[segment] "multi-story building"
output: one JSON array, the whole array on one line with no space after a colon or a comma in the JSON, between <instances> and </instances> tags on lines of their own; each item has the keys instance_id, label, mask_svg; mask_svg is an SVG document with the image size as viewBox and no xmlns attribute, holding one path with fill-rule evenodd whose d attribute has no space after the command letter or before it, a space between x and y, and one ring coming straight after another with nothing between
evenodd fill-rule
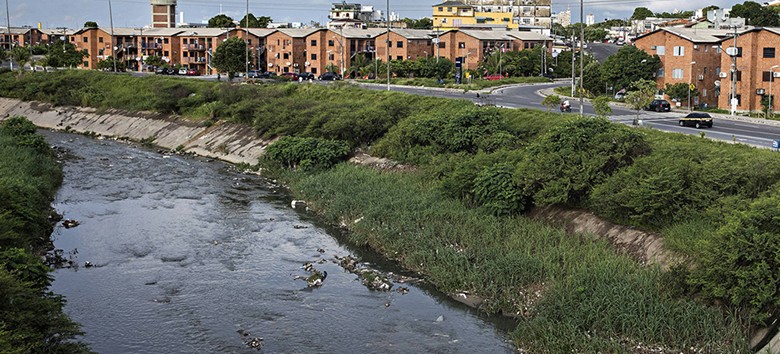
<instances>
[{"instance_id":1,"label":"multi-story building","mask_svg":"<svg viewBox=\"0 0 780 354\"><path fill-rule=\"evenodd\" d=\"M375 10L373 6L365 6L358 3L350 3L342 2L340 3L333 3L328 17L331 22L328 23L328 28L332 29L345 26L356 28L365 28L370 23L382 22L382 15L380 11Z\"/></svg>"},{"instance_id":2,"label":"multi-story building","mask_svg":"<svg viewBox=\"0 0 780 354\"><path fill-rule=\"evenodd\" d=\"M27 46L31 44L34 45L44 42L43 37L43 32L42 32L36 28L26 27L13 27L0 30L2 34L0 45L3 49L8 50L13 47L18 46Z\"/></svg>"},{"instance_id":3,"label":"multi-story building","mask_svg":"<svg viewBox=\"0 0 780 354\"><path fill-rule=\"evenodd\" d=\"M152 25L153 28L175 28L176 20L175 20L177 0L150 0Z\"/></svg>"},{"instance_id":4,"label":"multi-story building","mask_svg":"<svg viewBox=\"0 0 780 354\"><path fill-rule=\"evenodd\" d=\"M466 4L474 7L476 11L481 13L500 12L507 12L511 14L512 22L524 26L533 26L546 28L550 28L552 23L551 0L464 0Z\"/></svg>"},{"instance_id":5,"label":"multi-story building","mask_svg":"<svg viewBox=\"0 0 780 354\"><path fill-rule=\"evenodd\" d=\"M722 70L720 81L720 89L721 93L718 100L718 107L723 108L730 108L730 97L735 86L734 96L737 100L736 111L761 111L765 108L761 100L766 97L771 103L772 111L779 111L780 100L775 98L780 92L780 87L775 87L774 82L780 79L780 28L752 28L741 31L737 36L735 45L733 36L721 38L720 45L723 49L719 65ZM734 59L727 52L729 47L736 47ZM734 73L730 72L734 63L736 64Z\"/></svg>"},{"instance_id":6,"label":"multi-story building","mask_svg":"<svg viewBox=\"0 0 780 354\"><path fill-rule=\"evenodd\" d=\"M266 66L266 70L280 74L291 72L301 72L305 71L307 59L306 56L306 50L307 46L306 41L307 37L313 33L325 29L278 29L265 37L266 58L267 62Z\"/></svg>"},{"instance_id":7,"label":"multi-story building","mask_svg":"<svg viewBox=\"0 0 780 354\"><path fill-rule=\"evenodd\" d=\"M658 55L661 61L661 67L656 74L656 79L659 89L663 89L666 84L686 83L695 85L700 95L692 97L692 105L698 106L702 104L709 106L717 105L719 101L721 80L719 76L723 67L720 43L728 34L728 30L667 27L658 29L637 38L635 43L636 47L652 55ZM681 100L680 106L687 106L687 100Z\"/></svg>"},{"instance_id":8,"label":"multi-story building","mask_svg":"<svg viewBox=\"0 0 780 354\"><path fill-rule=\"evenodd\" d=\"M498 7L495 9L486 9L487 11L483 11L479 8L459 1L453 1L449 0L442 3L433 5L433 27L444 30L463 28L487 28L518 29L518 22L514 20L512 12L508 11L497 11L504 7ZM512 8L507 6L507 10Z\"/></svg>"}]
</instances>

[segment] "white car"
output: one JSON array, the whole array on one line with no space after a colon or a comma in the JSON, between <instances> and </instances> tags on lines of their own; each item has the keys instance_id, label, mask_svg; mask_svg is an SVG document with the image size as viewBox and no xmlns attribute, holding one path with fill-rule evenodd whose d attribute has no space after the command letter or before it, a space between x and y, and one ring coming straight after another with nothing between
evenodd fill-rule
<instances>
[{"instance_id":1,"label":"white car","mask_svg":"<svg viewBox=\"0 0 780 354\"><path fill-rule=\"evenodd\" d=\"M181 68L180 70L179 68L178 75L187 75L187 69L185 68Z\"/></svg>"}]
</instances>

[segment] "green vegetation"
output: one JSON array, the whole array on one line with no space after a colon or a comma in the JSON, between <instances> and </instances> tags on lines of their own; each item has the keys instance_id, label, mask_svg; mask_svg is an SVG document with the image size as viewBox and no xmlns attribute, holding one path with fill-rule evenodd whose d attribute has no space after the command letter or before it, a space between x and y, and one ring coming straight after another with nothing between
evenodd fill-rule
<instances>
[{"instance_id":1,"label":"green vegetation","mask_svg":"<svg viewBox=\"0 0 780 354\"><path fill-rule=\"evenodd\" d=\"M349 85L234 85L157 77L135 78L90 72L66 72L43 75L0 74L0 95L68 104L84 103L96 107L171 112L210 121L219 119L250 124L265 138L288 136L270 147L265 172L288 182L297 196L310 202L330 222L349 226L353 242L369 246L421 273L445 292L467 291L486 299L483 309L522 317L514 336L517 346L534 353L583 352L631 352L640 343L675 351L719 353L747 352L745 324L764 325L780 317L776 279L780 156L773 152L692 137L615 125L603 120L531 110L476 108L471 102L358 89ZM610 220L665 234L667 245L688 259L665 274L655 267L641 265L591 237L570 235L521 216L528 209L550 205L584 208ZM347 146L416 166L412 172L384 172L342 164Z\"/></svg>"},{"instance_id":2,"label":"green vegetation","mask_svg":"<svg viewBox=\"0 0 780 354\"><path fill-rule=\"evenodd\" d=\"M232 80L236 73L246 70L247 55L249 58L248 62L252 63L254 55L251 52L247 54L247 45L240 37L233 37L222 42L217 49L214 55L213 64L220 72L225 72L228 74L229 80Z\"/></svg>"},{"instance_id":3,"label":"green vegetation","mask_svg":"<svg viewBox=\"0 0 780 354\"><path fill-rule=\"evenodd\" d=\"M36 135L36 127L23 117L11 117L0 124L0 218L0 353L76 353L89 351L83 344L71 341L80 333L79 326L66 317L62 311L65 299L47 290L51 282L49 267L44 264L40 256L50 245L50 236L53 228L49 218L52 212L50 204L62 178L62 172L52 152L42 136Z\"/></svg>"}]
</instances>

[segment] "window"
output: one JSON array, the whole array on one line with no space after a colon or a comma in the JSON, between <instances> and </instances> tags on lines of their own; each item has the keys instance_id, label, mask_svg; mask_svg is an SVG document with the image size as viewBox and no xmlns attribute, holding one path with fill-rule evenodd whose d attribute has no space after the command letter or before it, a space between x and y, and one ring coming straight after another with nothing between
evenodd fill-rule
<instances>
[{"instance_id":1,"label":"window","mask_svg":"<svg viewBox=\"0 0 780 354\"><path fill-rule=\"evenodd\" d=\"M736 71L736 81L741 81L741 71Z\"/></svg>"},{"instance_id":2,"label":"window","mask_svg":"<svg viewBox=\"0 0 780 354\"><path fill-rule=\"evenodd\" d=\"M762 74L762 81L764 82L768 82L772 81L771 78L771 72L767 71L763 71Z\"/></svg>"},{"instance_id":3,"label":"window","mask_svg":"<svg viewBox=\"0 0 780 354\"><path fill-rule=\"evenodd\" d=\"M333 45L334 47L334 41L332 40L328 40L328 46L332 47Z\"/></svg>"},{"instance_id":4,"label":"window","mask_svg":"<svg viewBox=\"0 0 780 354\"><path fill-rule=\"evenodd\" d=\"M317 54L313 54L315 53L311 54L310 59L313 60L317 60Z\"/></svg>"},{"instance_id":5,"label":"window","mask_svg":"<svg viewBox=\"0 0 780 354\"><path fill-rule=\"evenodd\" d=\"M83 41L84 43L88 43L88 37L83 37Z\"/></svg>"},{"instance_id":6,"label":"window","mask_svg":"<svg viewBox=\"0 0 780 354\"><path fill-rule=\"evenodd\" d=\"M163 56L167 57L169 56L169 52L168 51L164 51L163 54Z\"/></svg>"},{"instance_id":7,"label":"window","mask_svg":"<svg viewBox=\"0 0 780 354\"><path fill-rule=\"evenodd\" d=\"M452 10L453 12L452 7L448 7L447 12L452 12Z\"/></svg>"},{"instance_id":8,"label":"window","mask_svg":"<svg viewBox=\"0 0 780 354\"><path fill-rule=\"evenodd\" d=\"M524 48L526 49L530 49L531 47L531 43L526 42L525 44L524 42Z\"/></svg>"},{"instance_id":9,"label":"window","mask_svg":"<svg viewBox=\"0 0 780 354\"><path fill-rule=\"evenodd\" d=\"M702 89L701 93L703 97L706 97L707 95L707 91L706 89ZM706 50L706 47L705 48Z\"/></svg>"},{"instance_id":10,"label":"window","mask_svg":"<svg viewBox=\"0 0 780 354\"><path fill-rule=\"evenodd\" d=\"M311 68L312 75L313 74L317 74L317 68Z\"/></svg>"},{"instance_id":11,"label":"window","mask_svg":"<svg viewBox=\"0 0 780 354\"><path fill-rule=\"evenodd\" d=\"M103 43L104 41L103 42L103 37L98 37L98 43Z\"/></svg>"},{"instance_id":12,"label":"window","mask_svg":"<svg viewBox=\"0 0 780 354\"><path fill-rule=\"evenodd\" d=\"M659 68L657 72L656 77L664 77L665 73L663 68Z\"/></svg>"},{"instance_id":13,"label":"window","mask_svg":"<svg viewBox=\"0 0 780 354\"><path fill-rule=\"evenodd\" d=\"M311 46L317 46L317 41L315 40L311 40L310 43Z\"/></svg>"},{"instance_id":14,"label":"window","mask_svg":"<svg viewBox=\"0 0 780 354\"><path fill-rule=\"evenodd\" d=\"M388 41L387 44L388 42L388 48L392 48L392 43L393 45L392 41Z\"/></svg>"},{"instance_id":15,"label":"window","mask_svg":"<svg viewBox=\"0 0 780 354\"><path fill-rule=\"evenodd\" d=\"M284 53L283 55L283 59L289 59L289 53Z\"/></svg>"},{"instance_id":16,"label":"window","mask_svg":"<svg viewBox=\"0 0 780 354\"><path fill-rule=\"evenodd\" d=\"M657 46L656 49L656 54L660 56L665 55L665 46Z\"/></svg>"},{"instance_id":17,"label":"window","mask_svg":"<svg viewBox=\"0 0 780 354\"><path fill-rule=\"evenodd\" d=\"M400 55L395 58L398 60L403 60L403 56Z\"/></svg>"},{"instance_id":18,"label":"window","mask_svg":"<svg viewBox=\"0 0 780 354\"><path fill-rule=\"evenodd\" d=\"M775 48L771 47L773 48L765 47L767 48L763 48L763 57L766 58L775 58Z\"/></svg>"},{"instance_id":19,"label":"window","mask_svg":"<svg viewBox=\"0 0 780 354\"><path fill-rule=\"evenodd\" d=\"M683 77L683 69L673 69L672 79L682 79Z\"/></svg>"},{"instance_id":20,"label":"window","mask_svg":"<svg viewBox=\"0 0 780 354\"><path fill-rule=\"evenodd\" d=\"M188 57L188 52L184 51L183 53L183 57L186 57L184 58Z\"/></svg>"},{"instance_id":21,"label":"window","mask_svg":"<svg viewBox=\"0 0 780 354\"><path fill-rule=\"evenodd\" d=\"M168 38L164 38L163 41L164 44L168 44L169 43L169 39Z\"/></svg>"},{"instance_id":22,"label":"window","mask_svg":"<svg viewBox=\"0 0 780 354\"><path fill-rule=\"evenodd\" d=\"M443 11L443 7L438 7L438 11L441 12Z\"/></svg>"},{"instance_id":23,"label":"window","mask_svg":"<svg viewBox=\"0 0 780 354\"><path fill-rule=\"evenodd\" d=\"M458 48L465 48L465 42L459 42L458 44Z\"/></svg>"},{"instance_id":24,"label":"window","mask_svg":"<svg viewBox=\"0 0 780 354\"><path fill-rule=\"evenodd\" d=\"M403 48L403 42L401 41L397 41L396 46L398 48Z\"/></svg>"},{"instance_id":25,"label":"window","mask_svg":"<svg viewBox=\"0 0 780 354\"><path fill-rule=\"evenodd\" d=\"M685 55L684 50L685 48L682 46L675 46L674 49L674 56L683 56Z\"/></svg>"},{"instance_id":26,"label":"window","mask_svg":"<svg viewBox=\"0 0 780 354\"><path fill-rule=\"evenodd\" d=\"M86 61L84 61L83 64L84 67L89 67L89 63Z\"/></svg>"},{"instance_id":27,"label":"window","mask_svg":"<svg viewBox=\"0 0 780 354\"><path fill-rule=\"evenodd\" d=\"M333 59L334 61L334 54L328 54L328 60L332 61Z\"/></svg>"},{"instance_id":28,"label":"window","mask_svg":"<svg viewBox=\"0 0 780 354\"><path fill-rule=\"evenodd\" d=\"M440 42L439 44L439 48L446 48L446 43L444 42Z\"/></svg>"}]
</instances>

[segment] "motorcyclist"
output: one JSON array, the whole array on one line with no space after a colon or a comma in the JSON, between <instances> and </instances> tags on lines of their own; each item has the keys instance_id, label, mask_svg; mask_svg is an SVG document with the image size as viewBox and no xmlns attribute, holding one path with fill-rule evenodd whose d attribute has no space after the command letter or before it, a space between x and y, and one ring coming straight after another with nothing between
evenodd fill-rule
<instances>
[{"instance_id":1,"label":"motorcyclist","mask_svg":"<svg viewBox=\"0 0 780 354\"><path fill-rule=\"evenodd\" d=\"M567 99L562 102L560 106L561 111L569 111L571 107L570 104L569 100Z\"/></svg>"}]
</instances>

